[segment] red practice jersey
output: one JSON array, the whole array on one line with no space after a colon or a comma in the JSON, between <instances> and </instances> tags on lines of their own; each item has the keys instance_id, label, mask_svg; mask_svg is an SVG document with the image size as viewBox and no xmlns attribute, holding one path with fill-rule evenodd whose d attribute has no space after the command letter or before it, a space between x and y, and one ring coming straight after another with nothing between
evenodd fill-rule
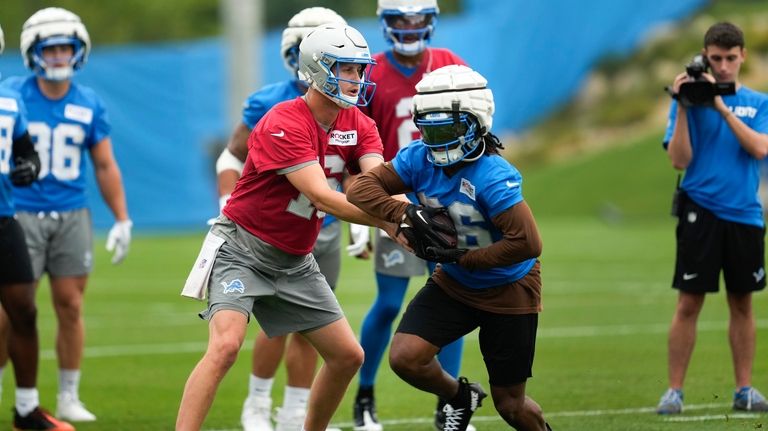
<instances>
[{"instance_id":1,"label":"red practice jersey","mask_svg":"<svg viewBox=\"0 0 768 431\"><path fill-rule=\"evenodd\" d=\"M357 174L359 168L358 161L361 157L374 154L381 155L383 150L380 137L373 121L356 108L342 109L330 131L326 132L315 120L305 101L301 97L281 103L271 109L254 128L248 140L248 154L242 175L223 211L226 216L255 236L287 253L302 255L310 253L315 243L321 227L321 219L325 214L316 210L307 197L300 193L284 175L313 163L322 163L332 189L340 182L345 169Z\"/></svg>"},{"instance_id":2,"label":"red practice jersey","mask_svg":"<svg viewBox=\"0 0 768 431\"><path fill-rule=\"evenodd\" d=\"M412 98L416 92L415 86L422 79L424 75L434 70L447 65L466 65L464 61L450 50L438 48L427 48L424 53L420 65L409 77L404 76L397 66L392 64L386 52L378 53L373 56L377 64L373 69L370 78L377 86L371 102L368 106L360 109L376 122L384 147L384 157L386 161L392 160L400 148L407 146L412 141L421 138L412 118Z\"/></svg>"}]
</instances>

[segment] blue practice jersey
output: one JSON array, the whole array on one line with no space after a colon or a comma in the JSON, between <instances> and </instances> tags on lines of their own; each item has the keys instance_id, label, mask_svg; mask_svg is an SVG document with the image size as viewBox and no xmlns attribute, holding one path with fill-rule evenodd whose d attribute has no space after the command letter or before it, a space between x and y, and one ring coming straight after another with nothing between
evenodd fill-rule
<instances>
[{"instance_id":1,"label":"blue practice jersey","mask_svg":"<svg viewBox=\"0 0 768 431\"><path fill-rule=\"evenodd\" d=\"M483 156L473 162L468 163L450 177L427 160L428 150L419 139L398 152L392 162L396 171L406 186L414 191L422 205L432 207L446 207L454 222L458 233L459 247L468 248L486 247L502 238L502 232L493 225L492 219L523 200L522 191L522 178L518 170L499 155ZM472 271L455 264L443 264L442 268L447 274L467 288L480 289L507 285L525 276L534 265L537 259L533 258L509 266Z\"/></svg>"},{"instance_id":2,"label":"blue practice jersey","mask_svg":"<svg viewBox=\"0 0 768 431\"><path fill-rule=\"evenodd\" d=\"M17 209L27 211L66 211L87 207L86 186L86 151L109 136L110 125L101 99L89 88L73 83L65 96L58 100L51 100L42 94L38 86L35 76L25 78L17 77L10 78L2 84L19 92L28 110L29 131L41 161L39 180L28 187L14 187L14 196Z\"/></svg>"},{"instance_id":3,"label":"blue practice jersey","mask_svg":"<svg viewBox=\"0 0 768 431\"><path fill-rule=\"evenodd\" d=\"M15 213L12 193L12 185L10 181L9 175L12 165L12 153L13 141L21 137L27 130L27 125L24 105L20 98L19 94L9 89L0 87L0 216L6 217L11 216Z\"/></svg>"},{"instance_id":4,"label":"blue practice jersey","mask_svg":"<svg viewBox=\"0 0 768 431\"><path fill-rule=\"evenodd\" d=\"M750 155L739 143L734 133L715 109L710 107L688 107L687 114L693 157L685 172L681 187L695 202L724 220L762 227L764 223L761 204L757 194L759 181L759 161ZM735 95L722 96L724 102L735 115L750 128L759 133L768 133L768 96L743 86L742 85ZM673 101L670 112L664 143L665 148L672 136L677 112L677 103Z\"/></svg>"},{"instance_id":5,"label":"blue practice jersey","mask_svg":"<svg viewBox=\"0 0 768 431\"><path fill-rule=\"evenodd\" d=\"M242 121L245 126L252 130L265 114L275 105L281 102L294 99L304 94L300 89L300 84L296 79L292 79L268 85L251 94L245 102L243 106L243 114ZM322 227L325 227L337 220L334 216L327 214L324 218Z\"/></svg>"}]
</instances>

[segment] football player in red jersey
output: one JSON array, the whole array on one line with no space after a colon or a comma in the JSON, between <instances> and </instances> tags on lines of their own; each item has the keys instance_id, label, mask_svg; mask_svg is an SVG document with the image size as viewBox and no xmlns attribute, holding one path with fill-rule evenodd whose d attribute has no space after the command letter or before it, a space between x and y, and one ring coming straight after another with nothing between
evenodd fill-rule
<instances>
[{"instance_id":1,"label":"football player in red jersey","mask_svg":"<svg viewBox=\"0 0 768 431\"><path fill-rule=\"evenodd\" d=\"M209 321L209 341L207 350L188 378L177 417L176 430L199 430L212 403L218 385L234 362L245 336L251 312L269 337L299 331L317 350L325 361L312 386L304 431L324 431L363 359L363 352L336 299L311 254L325 211L350 222L376 226L394 235L397 226L371 217L347 202L344 194L329 187L323 167L326 157L339 157L352 174L378 166L382 161L382 145L374 122L352 106L368 104L371 96L369 74L373 64L366 41L358 31L349 26L325 24L310 32L300 44L299 73L311 86L305 95L274 106L259 123L249 137L247 157L243 173L223 211L207 236L182 293L194 297L208 296L208 308L200 315Z\"/></svg>"},{"instance_id":2,"label":"football player in red jersey","mask_svg":"<svg viewBox=\"0 0 768 431\"><path fill-rule=\"evenodd\" d=\"M466 65L463 60L448 49L427 47L435 28L439 11L437 0L379 0L377 13L386 39L392 49L373 55L377 65L371 75L371 80L377 84L376 94L369 105L360 109L377 122L383 143L385 161L392 160L399 149L421 137L412 119L411 107L416 85L427 73L447 65ZM380 431L382 427L377 420L374 397L374 384L381 361L392 334L392 324L401 309L410 277L423 276L427 263L401 248L395 241L383 235L376 235L375 248L375 267L377 286L377 297L365 317L361 328L361 344L365 352L365 361L360 371L359 386L354 407L355 431ZM441 364L454 377L458 376L462 351L462 339L443 347L439 357ZM439 401L436 413L436 426L441 429L443 401Z\"/></svg>"}]
</instances>

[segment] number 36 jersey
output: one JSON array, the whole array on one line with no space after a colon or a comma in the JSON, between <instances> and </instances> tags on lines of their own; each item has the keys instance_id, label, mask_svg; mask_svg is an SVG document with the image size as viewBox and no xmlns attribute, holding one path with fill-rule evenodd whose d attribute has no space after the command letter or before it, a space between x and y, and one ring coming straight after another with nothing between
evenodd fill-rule
<instances>
[{"instance_id":1,"label":"number 36 jersey","mask_svg":"<svg viewBox=\"0 0 768 431\"><path fill-rule=\"evenodd\" d=\"M87 207L86 188L86 162L85 152L108 136L111 128L101 100L90 88L84 87L73 82L67 94L59 100L51 100L42 94L34 76L24 77L12 77L3 82L3 86L7 86L20 94L27 108L28 128L41 162L39 180L28 187L14 188L14 197L17 209L30 212L47 211L65 211Z\"/></svg>"}]
</instances>

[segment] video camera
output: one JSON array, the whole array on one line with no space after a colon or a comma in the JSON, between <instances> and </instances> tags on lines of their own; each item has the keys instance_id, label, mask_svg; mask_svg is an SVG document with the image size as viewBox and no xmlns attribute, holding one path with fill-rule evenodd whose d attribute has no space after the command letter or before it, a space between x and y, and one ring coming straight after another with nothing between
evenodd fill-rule
<instances>
[{"instance_id":1,"label":"video camera","mask_svg":"<svg viewBox=\"0 0 768 431\"><path fill-rule=\"evenodd\" d=\"M685 107L696 106L713 106L714 97L718 95L730 95L735 94L735 83L731 82L719 82L711 83L701 75L708 70L709 66L707 58L700 54L694 57L691 62L686 65L686 74L694 80L680 85L679 93L674 94L669 86L664 88L673 98L677 100Z\"/></svg>"}]
</instances>

